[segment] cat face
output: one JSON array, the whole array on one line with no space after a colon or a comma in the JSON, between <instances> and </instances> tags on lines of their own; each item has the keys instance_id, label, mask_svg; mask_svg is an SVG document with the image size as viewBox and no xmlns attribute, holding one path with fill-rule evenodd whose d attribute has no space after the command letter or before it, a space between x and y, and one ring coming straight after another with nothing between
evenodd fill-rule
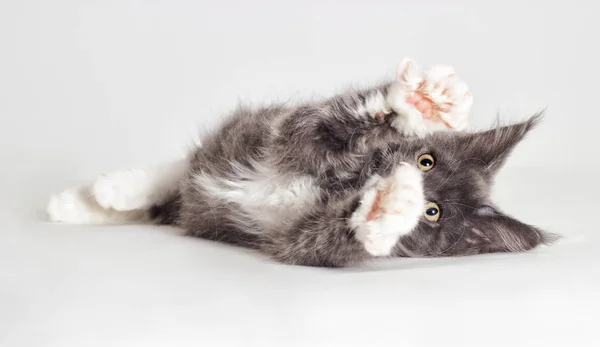
<instances>
[{"instance_id":1,"label":"cat face","mask_svg":"<svg viewBox=\"0 0 600 347\"><path fill-rule=\"evenodd\" d=\"M456 256L496 252L512 252L529 250L540 244L550 242L553 237L539 229L521 222L499 211L490 199L491 186L495 175L513 148L538 121L540 117L534 117L526 122L474 134L456 133L436 134L413 142L409 152L404 153L406 161L411 162L423 171L424 192L428 202L422 218L415 230L401 239L396 248L400 256Z\"/></svg>"}]
</instances>

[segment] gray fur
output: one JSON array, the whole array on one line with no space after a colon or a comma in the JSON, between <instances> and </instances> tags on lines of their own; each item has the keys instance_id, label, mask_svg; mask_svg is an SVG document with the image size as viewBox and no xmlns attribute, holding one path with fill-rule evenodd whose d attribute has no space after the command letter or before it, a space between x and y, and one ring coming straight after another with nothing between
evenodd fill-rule
<instances>
[{"instance_id":1,"label":"gray fur","mask_svg":"<svg viewBox=\"0 0 600 347\"><path fill-rule=\"evenodd\" d=\"M356 238L348 220L359 203L364 183L375 174L386 177L399 162L415 163L421 154L430 153L436 160L436 167L423 174L426 200L436 202L441 208L441 219L435 223L422 219L416 229L398 242L394 255L417 257L459 256L483 253L525 251L550 241L551 237L537 228L518 221L500 212L490 199L490 191L494 176L513 148L540 120L539 114L520 124L500 127L481 133L436 133L423 138L401 136L389 123L397 114L391 113L383 120L359 115L358 111L369 94L378 89L386 95L388 84L373 89L349 92L323 101L296 106L276 105L255 110L240 108L229 117L218 130L203 139L203 145L192 154L188 174L179 192L163 205L154 207L152 213L159 222L182 226L190 235L257 249L279 261L290 264L335 267L355 265L371 257ZM198 175L243 182L240 172L256 172L262 164L277 169L276 175L301 175L312 178L318 190L315 201L302 209L292 218L286 218L276 225L267 227L244 212L242 206L216 196L197 184L194 178Z\"/></svg>"}]
</instances>

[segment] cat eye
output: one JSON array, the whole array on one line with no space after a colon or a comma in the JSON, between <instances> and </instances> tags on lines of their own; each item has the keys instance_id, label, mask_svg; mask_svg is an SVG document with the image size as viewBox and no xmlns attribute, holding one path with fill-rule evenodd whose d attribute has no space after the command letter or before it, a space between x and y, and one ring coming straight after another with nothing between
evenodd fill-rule
<instances>
[{"instance_id":1,"label":"cat eye","mask_svg":"<svg viewBox=\"0 0 600 347\"><path fill-rule=\"evenodd\" d=\"M420 170L425 172L431 170L435 165L435 160L432 155L428 154L422 154L418 159L418 166Z\"/></svg>"},{"instance_id":2,"label":"cat eye","mask_svg":"<svg viewBox=\"0 0 600 347\"><path fill-rule=\"evenodd\" d=\"M432 222L436 222L439 220L441 212L439 207L436 203L430 202L429 202L425 205L424 212L424 217L428 220Z\"/></svg>"}]
</instances>

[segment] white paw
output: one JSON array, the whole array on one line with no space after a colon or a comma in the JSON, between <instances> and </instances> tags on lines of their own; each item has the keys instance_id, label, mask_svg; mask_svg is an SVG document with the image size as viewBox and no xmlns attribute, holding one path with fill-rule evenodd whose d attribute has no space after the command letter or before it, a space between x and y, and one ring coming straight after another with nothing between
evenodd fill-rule
<instances>
[{"instance_id":1,"label":"white paw","mask_svg":"<svg viewBox=\"0 0 600 347\"><path fill-rule=\"evenodd\" d=\"M154 184L153 178L146 170L140 169L133 169L131 170L121 171L108 174L102 176L95 181L92 186L92 193L97 203L102 207L106 209L113 209L119 211L127 211L149 209L155 202L153 191Z\"/></svg>"},{"instance_id":2,"label":"white paw","mask_svg":"<svg viewBox=\"0 0 600 347\"><path fill-rule=\"evenodd\" d=\"M353 214L350 222L355 232L356 237L370 254L376 256L386 256L390 254L400 237L411 232L416 226L423 212L425 201L423 191L421 173L418 169L406 163L401 163L388 178L382 178L378 176L373 177L368 184L360 205Z\"/></svg>"},{"instance_id":3,"label":"white paw","mask_svg":"<svg viewBox=\"0 0 600 347\"><path fill-rule=\"evenodd\" d=\"M50 221L55 222L82 224L100 222L103 218L101 208L97 206L91 197L89 190L85 187L79 187L66 190L52 196L47 206L47 213Z\"/></svg>"},{"instance_id":4,"label":"white paw","mask_svg":"<svg viewBox=\"0 0 600 347\"><path fill-rule=\"evenodd\" d=\"M399 69L398 78L390 87L388 91L387 100L390 106L398 115L391 124L403 134L422 136L435 131L450 130L462 130L467 126L468 116L473 100L466 84L457 77L452 67L439 65L431 68L423 74L411 60L405 60Z\"/></svg>"}]
</instances>

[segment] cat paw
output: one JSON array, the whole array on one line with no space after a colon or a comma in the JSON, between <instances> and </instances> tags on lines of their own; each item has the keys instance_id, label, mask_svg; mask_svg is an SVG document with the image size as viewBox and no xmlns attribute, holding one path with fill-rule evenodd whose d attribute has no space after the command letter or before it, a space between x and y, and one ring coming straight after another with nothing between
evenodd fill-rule
<instances>
[{"instance_id":1,"label":"cat paw","mask_svg":"<svg viewBox=\"0 0 600 347\"><path fill-rule=\"evenodd\" d=\"M89 190L85 187L77 187L68 189L51 197L47 205L46 211L50 221L55 222L81 224L93 223L102 219L98 213L101 208L97 206L91 197Z\"/></svg>"},{"instance_id":2,"label":"cat paw","mask_svg":"<svg viewBox=\"0 0 600 347\"><path fill-rule=\"evenodd\" d=\"M119 171L103 175L94 182L91 189L92 194L96 201L102 208L123 211L142 210L150 208L155 202L152 195L153 181L148 172L142 169L131 169L133 170Z\"/></svg>"},{"instance_id":3,"label":"cat paw","mask_svg":"<svg viewBox=\"0 0 600 347\"><path fill-rule=\"evenodd\" d=\"M132 221L146 221L147 217L144 211L119 212L113 209L106 209L100 206L95 200L89 186L81 186L68 189L51 197L47 206L46 211L50 221L59 223L72 224L98 224L121 223Z\"/></svg>"},{"instance_id":4,"label":"cat paw","mask_svg":"<svg viewBox=\"0 0 600 347\"><path fill-rule=\"evenodd\" d=\"M473 100L466 84L458 78L452 67L440 65L435 66L422 73L413 61L405 60L399 70L397 80L390 86L387 96L388 105L399 115L390 124L403 134L422 136L435 131L450 130L462 130L467 124L468 116Z\"/></svg>"},{"instance_id":5,"label":"cat paw","mask_svg":"<svg viewBox=\"0 0 600 347\"><path fill-rule=\"evenodd\" d=\"M374 256L385 256L389 255L401 236L410 233L416 226L422 214L425 202L422 184L421 172L416 168L406 163L401 163L389 177L383 178L376 176L371 179L361 200L360 205L351 217L350 223L355 232L355 236L364 246L367 252Z\"/></svg>"}]
</instances>

